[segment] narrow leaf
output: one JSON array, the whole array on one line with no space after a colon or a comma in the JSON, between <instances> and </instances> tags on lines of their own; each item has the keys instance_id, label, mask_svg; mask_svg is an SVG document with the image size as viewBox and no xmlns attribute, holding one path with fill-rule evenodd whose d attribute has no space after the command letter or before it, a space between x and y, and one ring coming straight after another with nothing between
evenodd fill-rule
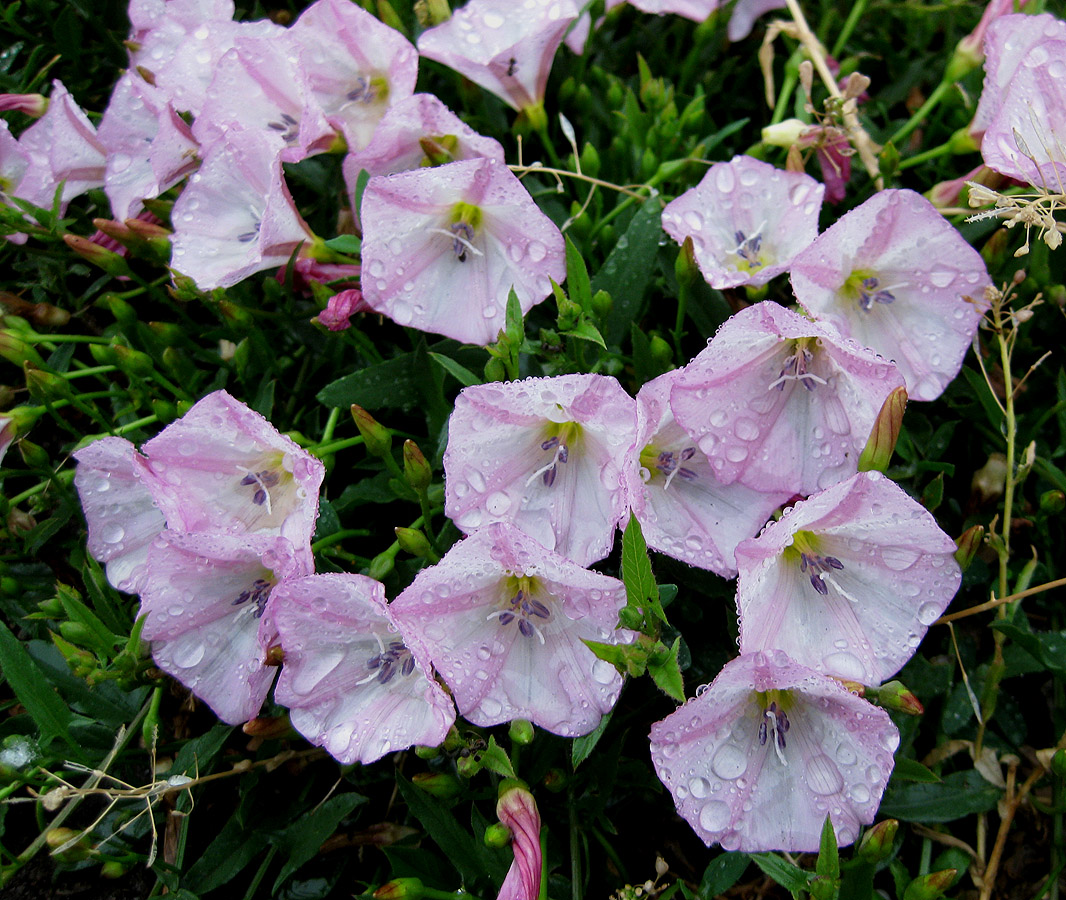
<instances>
[{"instance_id":1,"label":"narrow leaf","mask_svg":"<svg viewBox=\"0 0 1066 900\"><path fill-rule=\"evenodd\" d=\"M14 693L39 728L42 744L47 744L59 736L72 748L76 746L68 731L73 715L60 697L56 694L40 669L15 636L4 623L0 621L0 670Z\"/></svg>"}]
</instances>

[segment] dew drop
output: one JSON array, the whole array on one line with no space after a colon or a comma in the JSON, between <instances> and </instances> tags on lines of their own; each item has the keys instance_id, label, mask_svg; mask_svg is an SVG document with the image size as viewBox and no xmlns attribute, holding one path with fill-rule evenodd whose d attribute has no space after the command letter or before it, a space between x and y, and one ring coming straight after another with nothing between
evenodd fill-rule
<instances>
[{"instance_id":1,"label":"dew drop","mask_svg":"<svg viewBox=\"0 0 1066 900\"><path fill-rule=\"evenodd\" d=\"M592 676L593 680L602 685L606 685L610 684L616 680L618 676L617 669L606 660L598 659L594 663L592 669Z\"/></svg>"},{"instance_id":2,"label":"dew drop","mask_svg":"<svg viewBox=\"0 0 1066 900\"><path fill-rule=\"evenodd\" d=\"M101 532L101 538L104 543L112 544L116 544L122 541L125 535L124 528L116 523L112 523L105 526Z\"/></svg>"},{"instance_id":3,"label":"dew drop","mask_svg":"<svg viewBox=\"0 0 1066 900\"><path fill-rule=\"evenodd\" d=\"M504 492L495 492L490 495L485 502L485 507L489 514L495 516L501 516L507 513L511 505L511 500Z\"/></svg>"},{"instance_id":4,"label":"dew drop","mask_svg":"<svg viewBox=\"0 0 1066 900\"><path fill-rule=\"evenodd\" d=\"M703 806L699 815L699 825L708 832L718 832L727 825L730 819L730 808L724 801L712 800Z\"/></svg>"},{"instance_id":5,"label":"dew drop","mask_svg":"<svg viewBox=\"0 0 1066 900\"><path fill-rule=\"evenodd\" d=\"M528 246L528 253L531 260L535 262L539 262L543 260L547 253L547 249L544 244L538 241L531 241Z\"/></svg>"},{"instance_id":6,"label":"dew drop","mask_svg":"<svg viewBox=\"0 0 1066 900\"><path fill-rule=\"evenodd\" d=\"M820 754L808 760L805 769L805 778L810 789L816 794L826 796L838 793L843 785L843 779L835 763L824 754Z\"/></svg>"},{"instance_id":7,"label":"dew drop","mask_svg":"<svg viewBox=\"0 0 1066 900\"><path fill-rule=\"evenodd\" d=\"M734 780L744 774L747 768L748 761L746 755L739 748L732 744L724 744L713 757L712 764L712 769L717 776L726 780Z\"/></svg>"},{"instance_id":8,"label":"dew drop","mask_svg":"<svg viewBox=\"0 0 1066 900\"><path fill-rule=\"evenodd\" d=\"M184 669L192 668L201 662L205 654L205 645L198 641L193 643L179 645L171 657L175 666Z\"/></svg>"}]
</instances>

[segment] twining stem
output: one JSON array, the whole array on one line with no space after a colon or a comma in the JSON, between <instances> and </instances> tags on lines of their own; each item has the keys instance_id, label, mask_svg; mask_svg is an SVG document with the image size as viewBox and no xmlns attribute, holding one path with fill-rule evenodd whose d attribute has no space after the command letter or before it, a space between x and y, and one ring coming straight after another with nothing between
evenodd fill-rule
<instances>
[{"instance_id":1,"label":"twining stem","mask_svg":"<svg viewBox=\"0 0 1066 900\"><path fill-rule=\"evenodd\" d=\"M797 0L785 0L796 27L796 36L806 50L827 91L840 105L842 123L865 168L878 190L884 189L883 180L880 175L877 154L879 149L859 122L854 103L845 101L833 75L828 67L825 50L809 27Z\"/></svg>"},{"instance_id":2,"label":"twining stem","mask_svg":"<svg viewBox=\"0 0 1066 900\"><path fill-rule=\"evenodd\" d=\"M834 58L839 58L845 46L866 10L869 0L856 0L852 4L850 11L843 27L832 47L831 54Z\"/></svg>"},{"instance_id":3,"label":"twining stem","mask_svg":"<svg viewBox=\"0 0 1066 900\"><path fill-rule=\"evenodd\" d=\"M1066 586L1066 578L1062 578L1002 597L994 597L985 603L954 613L943 616L932 624L943 624L990 610L1026 597L1059 587Z\"/></svg>"},{"instance_id":4,"label":"twining stem","mask_svg":"<svg viewBox=\"0 0 1066 900\"><path fill-rule=\"evenodd\" d=\"M944 97L953 87L953 81L943 80L933 91L925 102L897 132L888 141L897 146L911 134L916 128L920 126L932 110L936 108Z\"/></svg>"},{"instance_id":5,"label":"twining stem","mask_svg":"<svg viewBox=\"0 0 1066 900\"><path fill-rule=\"evenodd\" d=\"M558 176L565 176L610 189L637 199L646 199L646 195L640 193L634 189L619 185L581 173L557 167L547 167L538 163L528 164L512 164L508 165L509 170L516 174L519 178L531 172L543 173ZM651 184L637 186L641 188L649 188Z\"/></svg>"}]
</instances>

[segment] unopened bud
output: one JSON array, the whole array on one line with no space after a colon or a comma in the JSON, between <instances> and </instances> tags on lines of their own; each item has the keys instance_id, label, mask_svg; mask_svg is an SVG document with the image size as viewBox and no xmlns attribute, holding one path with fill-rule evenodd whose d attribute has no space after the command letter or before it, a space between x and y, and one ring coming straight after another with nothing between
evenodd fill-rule
<instances>
[{"instance_id":1,"label":"unopened bud","mask_svg":"<svg viewBox=\"0 0 1066 900\"><path fill-rule=\"evenodd\" d=\"M808 890L813 900L834 900L839 895L840 887L840 877L833 878L825 875L816 875L809 883Z\"/></svg>"},{"instance_id":2,"label":"unopened bud","mask_svg":"<svg viewBox=\"0 0 1066 900\"><path fill-rule=\"evenodd\" d=\"M512 742L518 745L526 746L532 743L535 734L534 727L528 720L522 719L515 719L510 723L509 730L509 736Z\"/></svg>"},{"instance_id":3,"label":"unopened bud","mask_svg":"<svg viewBox=\"0 0 1066 900\"><path fill-rule=\"evenodd\" d=\"M367 573L369 577L375 580L381 581L392 572L395 566L395 560L393 555L387 552L383 552L374 558L371 562Z\"/></svg>"},{"instance_id":4,"label":"unopened bud","mask_svg":"<svg viewBox=\"0 0 1066 900\"><path fill-rule=\"evenodd\" d=\"M32 398L46 402L53 402L59 400L68 400L73 397L73 393L66 379L38 368L27 361L24 365L24 374L27 388Z\"/></svg>"},{"instance_id":5,"label":"unopened bud","mask_svg":"<svg viewBox=\"0 0 1066 900\"><path fill-rule=\"evenodd\" d=\"M859 458L858 467L859 472L870 471L885 472L894 452L901 428L908 397L905 387L897 387L888 395L877 416L866 445Z\"/></svg>"},{"instance_id":6,"label":"unopened bud","mask_svg":"<svg viewBox=\"0 0 1066 900\"><path fill-rule=\"evenodd\" d=\"M924 714L924 708L916 696L899 681L891 681L876 689L875 698L877 703L887 709L914 716ZM867 693L874 693L872 689Z\"/></svg>"},{"instance_id":7,"label":"unopened bud","mask_svg":"<svg viewBox=\"0 0 1066 900\"><path fill-rule=\"evenodd\" d=\"M397 543L406 552L418 558L426 558L435 554L427 538L419 529L403 527L395 527L395 531Z\"/></svg>"},{"instance_id":8,"label":"unopened bud","mask_svg":"<svg viewBox=\"0 0 1066 900\"><path fill-rule=\"evenodd\" d=\"M63 236L63 240L76 254L109 274L117 277L130 275L130 269L124 258L118 254L101 246L86 238L68 233Z\"/></svg>"},{"instance_id":9,"label":"unopened bud","mask_svg":"<svg viewBox=\"0 0 1066 900\"><path fill-rule=\"evenodd\" d=\"M682 244L675 261L675 274L682 289L690 288L703 280L703 275L698 266L696 259L693 240L691 236L686 236Z\"/></svg>"},{"instance_id":10,"label":"unopened bud","mask_svg":"<svg viewBox=\"0 0 1066 900\"><path fill-rule=\"evenodd\" d=\"M424 492L432 479L432 469L426 460L422 452L415 442L409 439L404 442L403 449L403 460L405 477L409 485L418 493Z\"/></svg>"},{"instance_id":11,"label":"unopened bud","mask_svg":"<svg viewBox=\"0 0 1066 900\"><path fill-rule=\"evenodd\" d=\"M439 137L424 137L419 139L419 144L431 166L437 166L445 164L454 160L457 147L457 141L455 135L446 135Z\"/></svg>"},{"instance_id":12,"label":"unopened bud","mask_svg":"<svg viewBox=\"0 0 1066 900\"><path fill-rule=\"evenodd\" d=\"M957 870L952 868L933 872L915 879L909 884L904 893L903 900L937 900L954 884L957 874Z\"/></svg>"},{"instance_id":13,"label":"unopened bud","mask_svg":"<svg viewBox=\"0 0 1066 900\"><path fill-rule=\"evenodd\" d=\"M1066 506L1066 494L1059 490L1049 490L1042 494L1039 501L1041 511L1054 515L1061 513Z\"/></svg>"},{"instance_id":14,"label":"unopened bud","mask_svg":"<svg viewBox=\"0 0 1066 900\"><path fill-rule=\"evenodd\" d=\"M242 727L243 732L247 735L265 740L282 738L294 735L294 731L287 715L274 717L270 716L258 717L246 722Z\"/></svg>"},{"instance_id":15,"label":"unopened bud","mask_svg":"<svg viewBox=\"0 0 1066 900\"><path fill-rule=\"evenodd\" d=\"M1066 750L1062 749L1057 749L1051 758L1049 768L1059 778L1066 778Z\"/></svg>"},{"instance_id":16,"label":"unopened bud","mask_svg":"<svg viewBox=\"0 0 1066 900\"><path fill-rule=\"evenodd\" d=\"M392 440L392 432L380 424L372 415L359 405L351 404L351 414L356 426L364 440L367 452L376 457L383 458L391 452Z\"/></svg>"},{"instance_id":17,"label":"unopened bud","mask_svg":"<svg viewBox=\"0 0 1066 900\"><path fill-rule=\"evenodd\" d=\"M412 778L412 783L426 793L441 799L450 799L458 795L463 789L462 783L453 774L437 772L439 773L417 773Z\"/></svg>"},{"instance_id":18,"label":"unopened bud","mask_svg":"<svg viewBox=\"0 0 1066 900\"><path fill-rule=\"evenodd\" d=\"M611 296L606 290L599 290L592 296L591 303L591 307L595 316L602 321L605 321L609 315L613 306L613 301Z\"/></svg>"},{"instance_id":19,"label":"unopened bud","mask_svg":"<svg viewBox=\"0 0 1066 900\"><path fill-rule=\"evenodd\" d=\"M598 177L601 167L601 161L597 149L590 143L586 142L581 151L579 159L582 173L593 178Z\"/></svg>"},{"instance_id":20,"label":"unopened bud","mask_svg":"<svg viewBox=\"0 0 1066 900\"><path fill-rule=\"evenodd\" d=\"M45 835L45 840L54 855L59 855L65 862L72 862L81 861L89 858L92 853L91 843L87 835L82 835L73 829L64 827L50 828ZM59 854L54 853L70 841L75 841Z\"/></svg>"},{"instance_id":21,"label":"unopened bud","mask_svg":"<svg viewBox=\"0 0 1066 900\"><path fill-rule=\"evenodd\" d=\"M673 352L669 344L665 339L658 335L652 335L649 342L649 352L652 360L659 369L666 370L670 369L673 364Z\"/></svg>"},{"instance_id":22,"label":"unopened bud","mask_svg":"<svg viewBox=\"0 0 1066 900\"><path fill-rule=\"evenodd\" d=\"M491 848L500 848L505 847L510 843L512 834L509 828L501 823L494 823L486 828L483 840L485 845Z\"/></svg>"},{"instance_id":23,"label":"unopened bud","mask_svg":"<svg viewBox=\"0 0 1066 900\"><path fill-rule=\"evenodd\" d=\"M123 345L114 345L113 349L115 356L115 364L125 372L138 377L149 377L155 372L154 361L145 353Z\"/></svg>"},{"instance_id":24,"label":"unopened bud","mask_svg":"<svg viewBox=\"0 0 1066 900\"><path fill-rule=\"evenodd\" d=\"M111 880L117 879L123 877L128 870L128 866L116 860L108 860L101 865L100 872L101 877Z\"/></svg>"},{"instance_id":25,"label":"unopened bud","mask_svg":"<svg viewBox=\"0 0 1066 900\"><path fill-rule=\"evenodd\" d=\"M49 99L38 93L26 93L22 94L10 93L0 94L0 111L14 111L21 112L34 118L39 118L45 114L49 105Z\"/></svg>"},{"instance_id":26,"label":"unopened bud","mask_svg":"<svg viewBox=\"0 0 1066 900\"><path fill-rule=\"evenodd\" d=\"M764 127L761 134L762 142L769 145L788 148L797 143L801 135L812 126L796 118L791 118L770 126Z\"/></svg>"},{"instance_id":27,"label":"unopened bud","mask_svg":"<svg viewBox=\"0 0 1066 900\"><path fill-rule=\"evenodd\" d=\"M0 356L21 368L27 361L38 367L45 367L45 362L32 346L17 336L9 329L0 330Z\"/></svg>"},{"instance_id":28,"label":"unopened bud","mask_svg":"<svg viewBox=\"0 0 1066 900\"><path fill-rule=\"evenodd\" d=\"M437 758L440 754L440 748L435 746L415 746L415 754L419 759L430 760Z\"/></svg>"},{"instance_id":29,"label":"unopened bud","mask_svg":"<svg viewBox=\"0 0 1066 900\"><path fill-rule=\"evenodd\" d=\"M417 20L423 28L429 28L439 24L449 19L451 15L451 10L447 0L417 0L414 7Z\"/></svg>"},{"instance_id":30,"label":"unopened bud","mask_svg":"<svg viewBox=\"0 0 1066 900\"><path fill-rule=\"evenodd\" d=\"M569 777L566 772L559 768L553 768L548 770L543 779L542 784L549 792L558 793L564 789L569 781Z\"/></svg>"},{"instance_id":31,"label":"unopened bud","mask_svg":"<svg viewBox=\"0 0 1066 900\"><path fill-rule=\"evenodd\" d=\"M969 567L984 541L985 535L985 528L981 525L974 525L956 539L957 549L954 556L960 567L964 572Z\"/></svg>"},{"instance_id":32,"label":"unopened bud","mask_svg":"<svg viewBox=\"0 0 1066 900\"><path fill-rule=\"evenodd\" d=\"M887 859L891 855L893 846L899 827L898 819L885 819L865 831L856 854L863 860L870 863L878 863Z\"/></svg>"},{"instance_id":33,"label":"unopened bud","mask_svg":"<svg viewBox=\"0 0 1066 900\"><path fill-rule=\"evenodd\" d=\"M421 900L425 892L423 884L419 878L410 877L394 879L379 887L373 894L374 900Z\"/></svg>"},{"instance_id":34,"label":"unopened bud","mask_svg":"<svg viewBox=\"0 0 1066 900\"><path fill-rule=\"evenodd\" d=\"M50 459L48 453L39 445L24 437L17 445L23 460L28 467L36 469L43 469L50 467ZM17 511L11 511L13 515ZM12 525L9 518L9 526Z\"/></svg>"}]
</instances>

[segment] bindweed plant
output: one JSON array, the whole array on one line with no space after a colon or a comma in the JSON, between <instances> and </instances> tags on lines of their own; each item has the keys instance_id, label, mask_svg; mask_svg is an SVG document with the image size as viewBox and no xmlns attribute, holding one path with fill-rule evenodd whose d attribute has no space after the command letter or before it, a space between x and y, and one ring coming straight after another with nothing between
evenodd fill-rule
<instances>
[{"instance_id":1,"label":"bindweed plant","mask_svg":"<svg viewBox=\"0 0 1066 900\"><path fill-rule=\"evenodd\" d=\"M1059 603L1066 482L1062 180L1066 175L1066 25L1055 3L616 2L319 0L240 8L225 0L136 0L104 9L39 0L0 11L9 40L0 55L0 351L7 374L0 380L0 885L6 895L552 900L787 896L822 899L1058 898L1065 868L1066 628Z\"/></svg>"}]
</instances>

